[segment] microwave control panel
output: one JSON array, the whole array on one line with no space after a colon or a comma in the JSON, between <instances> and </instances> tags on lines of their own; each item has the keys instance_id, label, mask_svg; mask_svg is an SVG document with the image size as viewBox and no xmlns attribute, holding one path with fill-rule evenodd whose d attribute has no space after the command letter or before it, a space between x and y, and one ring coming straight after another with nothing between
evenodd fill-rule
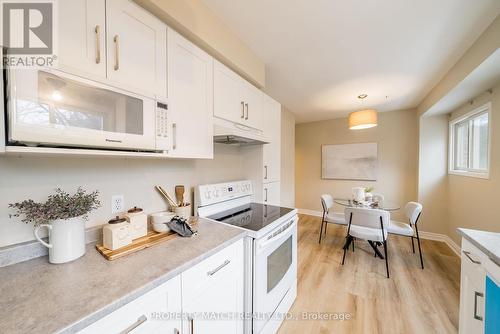
<instances>
[{"instance_id":1,"label":"microwave control panel","mask_svg":"<svg viewBox=\"0 0 500 334\"><path fill-rule=\"evenodd\" d=\"M169 127L168 120L168 105L169 104L157 101L156 106L156 149L162 151L168 151L169 147L168 132Z\"/></svg>"}]
</instances>

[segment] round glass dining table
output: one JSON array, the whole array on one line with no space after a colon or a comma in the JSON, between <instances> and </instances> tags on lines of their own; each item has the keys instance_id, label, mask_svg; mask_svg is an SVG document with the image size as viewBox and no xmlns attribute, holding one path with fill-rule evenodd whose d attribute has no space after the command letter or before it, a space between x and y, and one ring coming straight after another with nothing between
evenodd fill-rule
<instances>
[{"instance_id":1,"label":"round glass dining table","mask_svg":"<svg viewBox=\"0 0 500 334\"><path fill-rule=\"evenodd\" d=\"M379 209L387 211L395 211L400 209L400 206L398 204L390 202L391 201L384 201L376 203L367 204L363 204L352 201L354 200L346 199L336 199L333 201L337 204L347 207L369 208L375 209Z\"/></svg>"}]
</instances>

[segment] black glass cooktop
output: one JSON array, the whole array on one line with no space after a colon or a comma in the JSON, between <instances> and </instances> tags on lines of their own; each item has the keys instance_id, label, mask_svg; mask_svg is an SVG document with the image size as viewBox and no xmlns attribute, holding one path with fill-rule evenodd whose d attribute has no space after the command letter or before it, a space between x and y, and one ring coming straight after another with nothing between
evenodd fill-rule
<instances>
[{"instance_id":1,"label":"black glass cooktop","mask_svg":"<svg viewBox=\"0 0 500 334\"><path fill-rule=\"evenodd\" d=\"M291 212L293 209L255 203L251 203L246 205L237 207L230 210L224 211L214 215L207 217L208 218L243 228L253 231L258 231L271 223Z\"/></svg>"}]
</instances>

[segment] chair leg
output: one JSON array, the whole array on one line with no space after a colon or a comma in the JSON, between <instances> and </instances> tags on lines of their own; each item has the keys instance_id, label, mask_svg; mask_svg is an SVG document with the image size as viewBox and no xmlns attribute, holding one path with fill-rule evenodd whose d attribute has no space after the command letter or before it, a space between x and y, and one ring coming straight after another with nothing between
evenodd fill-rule
<instances>
[{"instance_id":1,"label":"chair leg","mask_svg":"<svg viewBox=\"0 0 500 334\"><path fill-rule=\"evenodd\" d=\"M355 238L353 238L352 241L352 250L354 253L355 247Z\"/></svg>"},{"instance_id":2,"label":"chair leg","mask_svg":"<svg viewBox=\"0 0 500 334\"><path fill-rule=\"evenodd\" d=\"M415 253L414 241L414 237L412 236L411 235L412 248L412 252Z\"/></svg>"},{"instance_id":3,"label":"chair leg","mask_svg":"<svg viewBox=\"0 0 500 334\"><path fill-rule=\"evenodd\" d=\"M325 232L324 230L325 236L327 234L327 230L328 222L325 221Z\"/></svg>"},{"instance_id":4,"label":"chair leg","mask_svg":"<svg viewBox=\"0 0 500 334\"><path fill-rule=\"evenodd\" d=\"M388 264L387 247L387 240L383 242L384 252L385 256L386 268L387 278L389 278L389 268Z\"/></svg>"},{"instance_id":5,"label":"chair leg","mask_svg":"<svg viewBox=\"0 0 500 334\"><path fill-rule=\"evenodd\" d=\"M325 222L325 214L323 211L323 218L321 218L321 225L319 229L319 240L318 242L320 245L321 241L321 236L323 233L323 225Z\"/></svg>"},{"instance_id":6,"label":"chair leg","mask_svg":"<svg viewBox=\"0 0 500 334\"><path fill-rule=\"evenodd\" d=\"M343 254L342 265L344 265L346 254L347 251L349 247L349 245L351 241L351 236L347 236L346 238L346 242L343 248L344 250Z\"/></svg>"},{"instance_id":7,"label":"chair leg","mask_svg":"<svg viewBox=\"0 0 500 334\"><path fill-rule=\"evenodd\" d=\"M423 258L421 248L419 236L417 225L415 225L417 237L417 241L419 252L421 267L423 269L424 269Z\"/></svg>"},{"instance_id":8,"label":"chair leg","mask_svg":"<svg viewBox=\"0 0 500 334\"><path fill-rule=\"evenodd\" d=\"M319 234L319 239L318 243L321 243L321 240L323 232L323 224L325 223L324 218L321 223Z\"/></svg>"}]
</instances>

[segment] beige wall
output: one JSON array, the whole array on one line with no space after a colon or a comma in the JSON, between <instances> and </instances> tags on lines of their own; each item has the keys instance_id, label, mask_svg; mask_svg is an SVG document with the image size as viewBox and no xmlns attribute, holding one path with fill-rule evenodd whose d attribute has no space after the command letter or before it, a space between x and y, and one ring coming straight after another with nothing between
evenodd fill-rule
<instances>
[{"instance_id":1,"label":"beige wall","mask_svg":"<svg viewBox=\"0 0 500 334\"><path fill-rule=\"evenodd\" d=\"M286 108L282 107L281 118L281 180L281 205L291 207L295 207L295 118L294 114L287 110Z\"/></svg>"},{"instance_id":2,"label":"beige wall","mask_svg":"<svg viewBox=\"0 0 500 334\"><path fill-rule=\"evenodd\" d=\"M421 117L419 125L419 172L418 195L418 201L423 205L424 209L419 222L420 229L424 231L442 234L448 234L448 176L447 171L448 133L449 115L440 115L429 117Z\"/></svg>"},{"instance_id":3,"label":"beige wall","mask_svg":"<svg viewBox=\"0 0 500 334\"><path fill-rule=\"evenodd\" d=\"M259 87L265 87L265 65L263 61L259 59L253 51L249 48L200 0L135 0L135 2L145 8L168 24L170 26L197 44L222 62L234 69L234 70Z\"/></svg>"},{"instance_id":4,"label":"beige wall","mask_svg":"<svg viewBox=\"0 0 500 334\"><path fill-rule=\"evenodd\" d=\"M183 184L189 189L199 184L229 181L243 178L243 160L238 148L222 145L215 145L215 160L162 160L107 158L77 158L73 157L55 158L0 156L0 247L33 239L32 226L23 224L17 219L9 219L8 204L26 199L43 200L57 187L71 192L79 186L89 190L99 190L102 207L91 214L87 227L106 223L111 217L111 196L117 194L124 195L125 207L139 206L150 212L166 209L165 202L154 189L154 185L162 185L173 197L175 184Z\"/></svg>"},{"instance_id":5,"label":"beige wall","mask_svg":"<svg viewBox=\"0 0 500 334\"><path fill-rule=\"evenodd\" d=\"M408 110L379 113L379 126L371 129L355 131L348 129L347 119L336 119L325 121L297 124L296 129L296 204L297 208L321 211L320 195L324 193L330 193L335 197L350 197L352 186L375 186L375 191L384 194L387 200L403 205L409 201L417 199L417 150L418 146L417 119L415 110ZM363 143L364 142L378 142L379 171L378 178L376 182L321 179L321 144L330 144ZM395 218L401 218L400 213L395 213Z\"/></svg>"},{"instance_id":6,"label":"beige wall","mask_svg":"<svg viewBox=\"0 0 500 334\"><path fill-rule=\"evenodd\" d=\"M491 102L491 145L490 168L490 179L482 179L453 175L448 175L449 193L449 210L450 214L448 234L451 237L458 243L460 239L456 232L456 227L462 227L496 232L500 232L500 221L497 210L500 186L500 84L493 88L493 94L486 93L475 99L472 105L468 104L459 108L452 113L452 119L460 116L479 107L488 102Z\"/></svg>"}]
</instances>

